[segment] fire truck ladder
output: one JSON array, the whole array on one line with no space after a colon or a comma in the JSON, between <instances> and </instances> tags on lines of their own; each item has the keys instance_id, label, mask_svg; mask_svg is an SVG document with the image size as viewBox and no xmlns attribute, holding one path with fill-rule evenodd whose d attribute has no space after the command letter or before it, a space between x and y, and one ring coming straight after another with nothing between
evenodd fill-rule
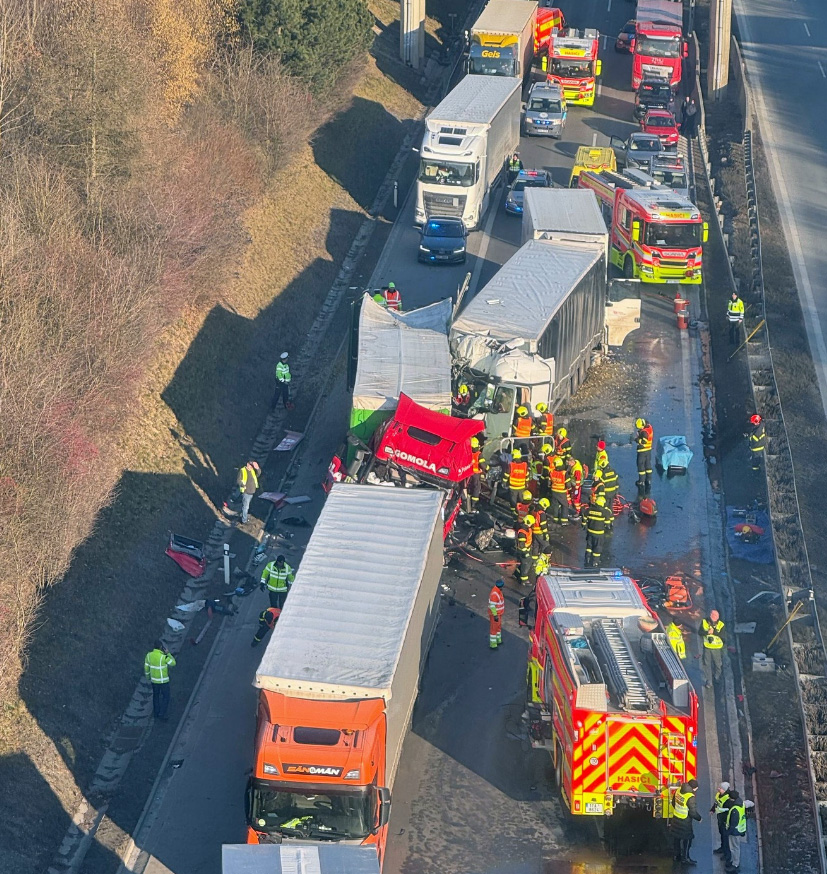
<instances>
[{"instance_id":1,"label":"fire truck ladder","mask_svg":"<svg viewBox=\"0 0 827 874\"><path fill-rule=\"evenodd\" d=\"M630 644L619 623L613 619L604 619L593 622L592 635L595 646L602 657L607 673L607 682L622 708L626 710L649 711L652 705L651 691L632 652Z\"/></svg>"},{"instance_id":2,"label":"fire truck ladder","mask_svg":"<svg viewBox=\"0 0 827 874\"><path fill-rule=\"evenodd\" d=\"M655 815L658 819L663 817L663 803L667 804L666 816L671 818L672 808L668 802L672 797L675 789L679 788L684 780L686 761L686 740L684 735L672 732L664 731L661 736L660 769L660 786L666 787L666 798L662 795L655 800Z\"/></svg>"}]
</instances>

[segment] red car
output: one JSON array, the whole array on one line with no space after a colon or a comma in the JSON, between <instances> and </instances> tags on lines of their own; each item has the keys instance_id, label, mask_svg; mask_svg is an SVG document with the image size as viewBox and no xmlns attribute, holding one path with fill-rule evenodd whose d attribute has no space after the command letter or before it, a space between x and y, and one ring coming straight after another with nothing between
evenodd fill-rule
<instances>
[{"instance_id":1,"label":"red car","mask_svg":"<svg viewBox=\"0 0 827 874\"><path fill-rule=\"evenodd\" d=\"M641 122L641 130L646 133L657 136L665 148L676 147L679 139L679 131L675 117L670 111L653 109L646 112Z\"/></svg>"}]
</instances>

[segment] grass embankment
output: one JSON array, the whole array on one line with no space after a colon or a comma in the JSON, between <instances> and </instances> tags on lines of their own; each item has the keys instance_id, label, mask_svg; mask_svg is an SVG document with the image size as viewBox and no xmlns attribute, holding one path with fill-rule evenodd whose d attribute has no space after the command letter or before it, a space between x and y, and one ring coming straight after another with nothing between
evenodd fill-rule
<instances>
[{"instance_id":1,"label":"grass embankment","mask_svg":"<svg viewBox=\"0 0 827 874\"><path fill-rule=\"evenodd\" d=\"M205 311L192 306L164 333L148 379L116 442L107 448L122 470L116 498L99 516L95 532L78 548L67 576L46 595L31 641L18 699L3 701L0 729L0 870L24 874L43 870L57 846L101 756L108 735L125 706L140 675L144 653L161 627L185 579L162 552L168 530L204 538L268 411L274 363L281 349L297 351L407 130L422 110L420 79L396 60L398 3L378 0L370 5L377 19L375 49L353 87L353 100L320 128L289 166L282 169L243 217L249 240L232 282L215 291L219 303ZM178 700L186 698L185 679L197 676L197 665L179 673ZM429 39L441 31L441 21L428 19ZM461 13L465 4L447 2L436 6ZM32 544L33 549L49 548L46 531L43 544ZM200 646L189 659L204 657Z\"/></svg>"}]
</instances>

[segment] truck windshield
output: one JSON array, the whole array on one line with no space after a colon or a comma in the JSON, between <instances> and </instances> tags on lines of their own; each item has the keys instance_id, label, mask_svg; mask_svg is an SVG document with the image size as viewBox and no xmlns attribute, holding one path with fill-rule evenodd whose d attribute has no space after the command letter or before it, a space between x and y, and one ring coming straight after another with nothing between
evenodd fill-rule
<instances>
[{"instance_id":1,"label":"truck windshield","mask_svg":"<svg viewBox=\"0 0 827 874\"><path fill-rule=\"evenodd\" d=\"M699 247L701 240L701 223L659 223L653 222L646 225L645 242L648 246L681 249Z\"/></svg>"},{"instance_id":2,"label":"truck windshield","mask_svg":"<svg viewBox=\"0 0 827 874\"><path fill-rule=\"evenodd\" d=\"M592 68L592 60L586 60L567 58L553 58L551 65L551 73L563 77L590 77L593 75Z\"/></svg>"},{"instance_id":3,"label":"truck windshield","mask_svg":"<svg viewBox=\"0 0 827 874\"><path fill-rule=\"evenodd\" d=\"M657 182L670 188L679 189L688 189L689 185L686 175L682 172L676 172L654 168L650 173Z\"/></svg>"},{"instance_id":4,"label":"truck windshield","mask_svg":"<svg viewBox=\"0 0 827 874\"><path fill-rule=\"evenodd\" d=\"M679 37L659 37L638 35L635 45L635 54L663 58L679 58L681 54L681 41Z\"/></svg>"},{"instance_id":5,"label":"truck windshield","mask_svg":"<svg viewBox=\"0 0 827 874\"><path fill-rule=\"evenodd\" d=\"M475 181L474 164L435 161L431 159L423 158L420 167L419 181L426 183L433 183L451 186L472 187Z\"/></svg>"},{"instance_id":6,"label":"truck windshield","mask_svg":"<svg viewBox=\"0 0 827 874\"><path fill-rule=\"evenodd\" d=\"M510 57L471 57L469 64L469 73L479 75L488 75L512 77L516 75L514 68L514 59Z\"/></svg>"},{"instance_id":7,"label":"truck windshield","mask_svg":"<svg viewBox=\"0 0 827 874\"><path fill-rule=\"evenodd\" d=\"M251 824L255 829L269 833L281 832L289 836L330 840L363 839L370 834L374 826L372 810L376 807L374 793L367 786L357 790L339 791L329 786L317 787L306 785L295 787L278 784L277 788L266 788L258 784L251 787L250 808Z\"/></svg>"},{"instance_id":8,"label":"truck windshield","mask_svg":"<svg viewBox=\"0 0 827 874\"><path fill-rule=\"evenodd\" d=\"M561 101L557 99L539 98L534 97L530 101L527 110L531 112L545 112L559 115L562 111Z\"/></svg>"}]
</instances>

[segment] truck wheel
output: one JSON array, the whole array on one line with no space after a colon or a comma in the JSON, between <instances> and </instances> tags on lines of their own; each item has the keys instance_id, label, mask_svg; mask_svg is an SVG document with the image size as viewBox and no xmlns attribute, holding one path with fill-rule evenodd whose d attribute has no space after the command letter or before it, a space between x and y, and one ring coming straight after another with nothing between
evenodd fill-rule
<instances>
[{"instance_id":1,"label":"truck wheel","mask_svg":"<svg viewBox=\"0 0 827 874\"><path fill-rule=\"evenodd\" d=\"M633 259L631 255L627 255L624 262L623 274L626 279L634 279L634 264Z\"/></svg>"}]
</instances>

